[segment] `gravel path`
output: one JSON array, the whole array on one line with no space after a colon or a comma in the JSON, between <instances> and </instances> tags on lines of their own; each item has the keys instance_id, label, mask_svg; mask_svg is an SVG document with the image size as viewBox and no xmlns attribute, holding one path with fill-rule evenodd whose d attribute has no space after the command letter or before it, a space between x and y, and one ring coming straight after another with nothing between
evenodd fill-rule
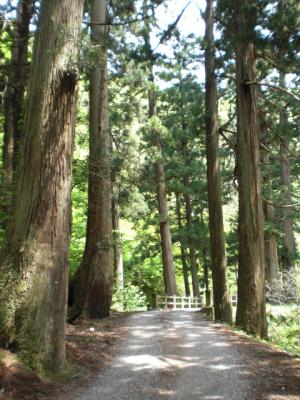
<instances>
[{"instance_id":1,"label":"gravel path","mask_svg":"<svg viewBox=\"0 0 300 400\"><path fill-rule=\"evenodd\" d=\"M75 399L80 400L157 400L161 399L180 400L252 400L250 378L251 373L249 363L242 351L238 347L226 340L226 336L198 313L186 311L153 311L131 315L127 321L129 332L123 343L120 351L111 364L85 392L78 395Z\"/></svg>"}]
</instances>

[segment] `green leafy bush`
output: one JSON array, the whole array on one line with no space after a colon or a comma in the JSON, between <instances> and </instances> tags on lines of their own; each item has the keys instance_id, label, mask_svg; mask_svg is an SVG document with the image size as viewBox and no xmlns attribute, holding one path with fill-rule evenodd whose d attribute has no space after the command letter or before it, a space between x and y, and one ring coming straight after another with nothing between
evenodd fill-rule
<instances>
[{"instance_id":1,"label":"green leafy bush","mask_svg":"<svg viewBox=\"0 0 300 400\"><path fill-rule=\"evenodd\" d=\"M268 318L269 332L269 340L283 349L300 357L300 309L299 305L295 304L290 304L288 305L275 306L273 305L269 307L267 314Z\"/></svg>"},{"instance_id":2,"label":"green leafy bush","mask_svg":"<svg viewBox=\"0 0 300 400\"><path fill-rule=\"evenodd\" d=\"M143 293L138 287L131 285L126 285L123 290L115 289L112 302L112 309L119 312L123 311L127 311L146 310L147 308L147 304L146 297Z\"/></svg>"}]
</instances>

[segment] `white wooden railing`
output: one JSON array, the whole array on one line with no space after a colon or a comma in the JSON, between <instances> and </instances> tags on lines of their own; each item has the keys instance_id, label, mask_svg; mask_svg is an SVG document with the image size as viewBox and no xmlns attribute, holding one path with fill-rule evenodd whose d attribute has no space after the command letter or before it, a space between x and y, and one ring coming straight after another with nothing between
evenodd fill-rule
<instances>
[{"instance_id":1,"label":"white wooden railing","mask_svg":"<svg viewBox=\"0 0 300 400\"><path fill-rule=\"evenodd\" d=\"M232 294L230 295L231 301L231 303L233 307L236 307L237 305L237 294Z\"/></svg>"},{"instance_id":2,"label":"white wooden railing","mask_svg":"<svg viewBox=\"0 0 300 400\"><path fill-rule=\"evenodd\" d=\"M195 297L183 297L185 296L180 297L178 296L156 295L156 309L190 309L194 308L199 309L205 304L205 300L201 298ZM231 300L232 306L237 307L237 294L230 294L230 298Z\"/></svg>"},{"instance_id":3,"label":"white wooden railing","mask_svg":"<svg viewBox=\"0 0 300 400\"><path fill-rule=\"evenodd\" d=\"M229 298L231 302L231 304L233 307L237 307L237 296L236 292L235 294L230 294L229 292ZM211 303L213 307L213 294L212 291L210 296L211 298ZM205 305L205 300L203 301L204 303Z\"/></svg>"},{"instance_id":4,"label":"white wooden railing","mask_svg":"<svg viewBox=\"0 0 300 400\"><path fill-rule=\"evenodd\" d=\"M156 295L156 309L190 309L195 308L193 309L201 308L202 306L202 299L197 297L189 297L169 296L165 295L165 296Z\"/></svg>"}]
</instances>

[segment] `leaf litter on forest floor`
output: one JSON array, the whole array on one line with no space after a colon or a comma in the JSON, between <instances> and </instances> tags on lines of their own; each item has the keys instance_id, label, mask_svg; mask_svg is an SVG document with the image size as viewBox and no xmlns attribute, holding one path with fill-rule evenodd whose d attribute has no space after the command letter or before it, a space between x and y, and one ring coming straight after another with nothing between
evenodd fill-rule
<instances>
[{"instance_id":1,"label":"leaf litter on forest floor","mask_svg":"<svg viewBox=\"0 0 300 400\"><path fill-rule=\"evenodd\" d=\"M110 363L113 355L125 334L126 328L126 314L113 314L111 317L96 321L92 321L81 319L74 324L67 327L67 339L66 344L67 360L68 364L67 373L59 378L56 382L51 382L45 378L43 378L25 368L15 354L5 350L0 350L0 400L70 400L73 398L72 393L76 388L85 386L97 374L106 366Z\"/></svg>"}]
</instances>

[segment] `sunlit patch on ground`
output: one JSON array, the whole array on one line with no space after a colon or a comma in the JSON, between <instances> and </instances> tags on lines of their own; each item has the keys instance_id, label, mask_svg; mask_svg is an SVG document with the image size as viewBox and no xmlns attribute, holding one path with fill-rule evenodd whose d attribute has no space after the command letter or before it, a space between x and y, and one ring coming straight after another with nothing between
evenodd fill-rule
<instances>
[{"instance_id":1,"label":"sunlit patch on ground","mask_svg":"<svg viewBox=\"0 0 300 400\"><path fill-rule=\"evenodd\" d=\"M69 358L76 366L71 383L51 386L32 378L28 386L28 375L20 376L12 382L11 388L23 392L13 400L48 400L52 398L56 400L242 400L300 400L300 365L291 357L267 346L258 343L244 336L233 333L226 327L208 321L196 313L185 311L173 313L168 311L132 314L126 317L113 317L100 322L82 321L76 326L69 326L68 345ZM96 329L90 331L91 326ZM8 396L5 400L11 400Z\"/></svg>"},{"instance_id":2,"label":"sunlit patch on ground","mask_svg":"<svg viewBox=\"0 0 300 400\"><path fill-rule=\"evenodd\" d=\"M160 395L174 396L175 394L175 392L171 390L161 389L159 389L158 392Z\"/></svg>"},{"instance_id":3,"label":"sunlit patch on ground","mask_svg":"<svg viewBox=\"0 0 300 400\"><path fill-rule=\"evenodd\" d=\"M287 394L285 395L281 395L275 394L277 395L271 395L266 399L271 400L299 400L300 398L300 394L296 396L291 395Z\"/></svg>"},{"instance_id":4,"label":"sunlit patch on ground","mask_svg":"<svg viewBox=\"0 0 300 400\"><path fill-rule=\"evenodd\" d=\"M131 356L127 357L123 357L120 359L123 363L131 365L133 367L133 371L139 371L143 369L161 370L172 367L179 368L183 368L195 366L198 364L194 362L187 362L191 360L182 359L178 359L167 357L157 357L146 354Z\"/></svg>"},{"instance_id":5,"label":"sunlit patch on ground","mask_svg":"<svg viewBox=\"0 0 300 400\"><path fill-rule=\"evenodd\" d=\"M237 365L231 365L220 364L216 365L208 365L208 368L215 370L220 370L220 371L224 370L228 370L233 368L237 368Z\"/></svg>"},{"instance_id":6,"label":"sunlit patch on ground","mask_svg":"<svg viewBox=\"0 0 300 400\"><path fill-rule=\"evenodd\" d=\"M217 343L212 343L211 346L220 347L230 347L231 345L230 343L224 342L215 342Z\"/></svg>"}]
</instances>

